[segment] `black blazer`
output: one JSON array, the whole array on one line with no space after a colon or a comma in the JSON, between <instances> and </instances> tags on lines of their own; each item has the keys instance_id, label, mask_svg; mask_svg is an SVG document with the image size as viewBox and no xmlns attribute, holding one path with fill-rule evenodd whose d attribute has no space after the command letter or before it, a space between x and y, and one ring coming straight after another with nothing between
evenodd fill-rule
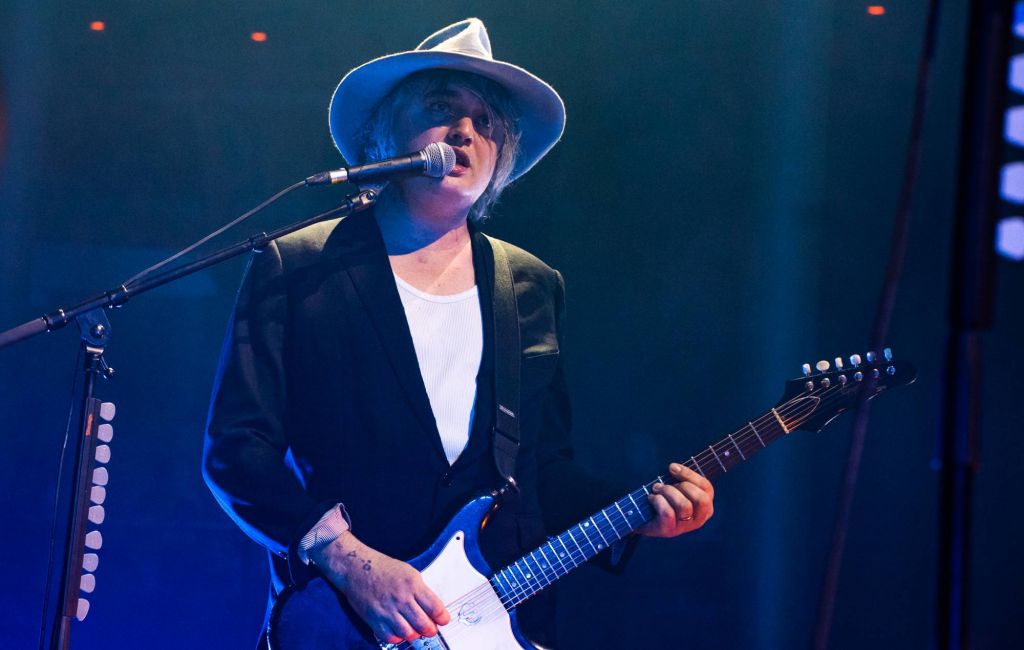
<instances>
[{"instance_id":1,"label":"black blazer","mask_svg":"<svg viewBox=\"0 0 1024 650\"><path fill-rule=\"evenodd\" d=\"M492 313L494 262L489 242L481 233L472 233L473 259L480 296L485 341L470 441L453 466L448 465L420 373L412 340L380 233L370 211L347 218L321 223L284 237L253 256L228 328L210 410L204 454L204 477L218 501L241 528L272 553L273 597L288 583L303 584L313 570L297 561L296 544L333 503L344 502L357 537L387 555L407 559L423 551L459 507L471 497L501 485L492 454L494 349ZM481 540L485 556L497 568L542 542L547 531L557 532L626 492L594 480L572 464L569 403L559 348L559 322L563 307L563 282L559 273L528 253L506 243L519 315L522 350L520 426L522 439L516 474L521 489L490 519Z\"/></svg>"}]
</instances>

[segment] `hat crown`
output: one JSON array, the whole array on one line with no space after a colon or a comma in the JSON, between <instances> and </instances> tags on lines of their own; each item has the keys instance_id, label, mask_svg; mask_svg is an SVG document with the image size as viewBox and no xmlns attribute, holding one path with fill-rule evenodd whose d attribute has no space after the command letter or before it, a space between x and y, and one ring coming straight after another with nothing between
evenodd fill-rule
<instances>
[{"instance_id":1,"label":"hat crown","mask_svg":"<svg viewBox=\"0 0 1024 650\"><path fill-rule=\"evenodd\" d=\"M469 18L442 29L428 37L416 47L416 51L426 51L453 52L486 59L493 60L489 36L485 26L482 21L476 18Z\"/></svg>"}]
</instances>

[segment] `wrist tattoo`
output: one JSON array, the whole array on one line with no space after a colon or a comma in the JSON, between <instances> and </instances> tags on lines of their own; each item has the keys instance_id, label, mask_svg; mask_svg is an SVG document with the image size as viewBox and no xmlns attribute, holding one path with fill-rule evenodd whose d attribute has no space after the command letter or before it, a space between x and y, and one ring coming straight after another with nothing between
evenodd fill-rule
<instances>
[{"instance_id":1,"label":"wrist tattoo","mask_svg":"<svg viewBox=\"0 0 1024 650\"><path fill-rule=\"evenodd\" d=\"M371 571L372 567L372 561L368 559L360 559L357 554L354 550L346 554L346 557L351 558L359 562L363 562L362 569L366 572Z\"/></svg>"}]
</instances>

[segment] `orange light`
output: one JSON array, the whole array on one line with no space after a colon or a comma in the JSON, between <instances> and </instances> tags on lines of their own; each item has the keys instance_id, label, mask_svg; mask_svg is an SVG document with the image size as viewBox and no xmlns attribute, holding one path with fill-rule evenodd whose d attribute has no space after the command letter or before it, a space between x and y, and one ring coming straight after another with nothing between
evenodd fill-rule
<instances>
[{"instance_id":1,"label":"orange light","mask_svg":"<svg viewBox=\"0 0 1024 650\"><path fill-rule=\"evenodd\" d=\"M105 30L105 21L96 20L91 22L89 26L92 31L101 32Z\"/></svg>"},{"instance_id":2,"label":"orange light","mask_svg":"<svg viewBox=\"0 0 1024 650\"><path fill-rule=\"evenodd\" d=\"M880 5L872 5L867 7L868 14L875 16L880 16L885 14L885 7Z\"/></svg>"},{"instance_id":3,"label":"orange light","mask_svg":"<svg viewBox=\"0 0 1024 650\"><path fill-rule=\"evenodd\" d=\"M267 34L264 32L260 32L259 31L251 33L251 40L255 42L265 42L267 39Z\"/></svg>"}]
</instances>

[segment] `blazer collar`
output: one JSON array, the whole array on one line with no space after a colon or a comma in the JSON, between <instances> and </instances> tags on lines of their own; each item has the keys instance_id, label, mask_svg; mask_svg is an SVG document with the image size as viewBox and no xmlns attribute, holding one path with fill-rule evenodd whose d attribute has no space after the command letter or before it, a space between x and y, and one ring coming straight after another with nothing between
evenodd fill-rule
<instances>
[{"instance_id":1,"label":"blazer collar","mask_svg":"<svg viewBox=\"0 0 1024 650\"><path fill-rule=\"evenodd\" d=\"M340 258L350 280L383 345L391 365L399 380L406 403L424 431L430 438L440 461L448 464L420 371L413 341L380 231L371 209L341 220L326 242L323 252L326 258ZM489 241L470 224L475 276L479 290L484 336L484 353L480 372L493 373L493 363L486 362L493 353L492 331L493 259ZM483 390L493 391L493 381L477 375L478 390L470 441L457 462L460 466L472 460L491 446L489 438L493 417L493 395L481 394Z\"/></svg>"}]
</instances>

